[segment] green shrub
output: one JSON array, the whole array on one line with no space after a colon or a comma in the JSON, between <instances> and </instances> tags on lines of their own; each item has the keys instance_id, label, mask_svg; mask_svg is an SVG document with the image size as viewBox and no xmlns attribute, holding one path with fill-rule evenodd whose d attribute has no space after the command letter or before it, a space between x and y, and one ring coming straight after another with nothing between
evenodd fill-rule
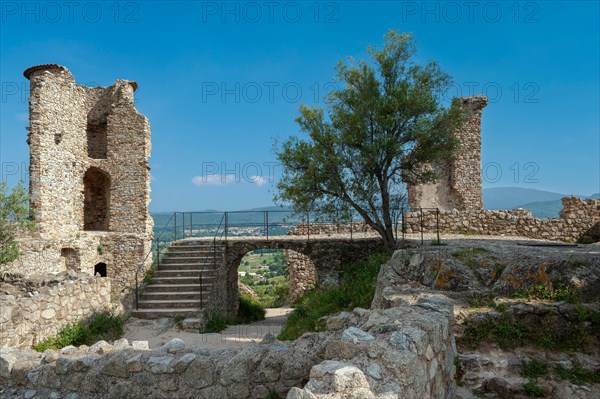
<instances>
[{"instance_id":1,"label":"green shrub","mask_svg":"<svg viewBox=\"0 0 600 399\"><path fill-rule=\"evenodd\" d=\"M579 364L574 364L572 368L568 369L561 366L560 365L555 367L554 371L558 378L562 380L568 380L572 383L576 385L593 384L600 384L600 372L592 372L584 368Z\"/></svg>"},{"instance_id":2,"label":"green shrub","mask_svg":"<svg viewBox=\"0 0 600 399\"><path fill-rule=\"evenodd\" d=\"M527 289L511 293L510 297L532 300L530 299L544 300L556 302L563 301L570 303L580 303L579 294L576 288L571 286L567 286L559 283L554 286L550 285L539 284Z\"/></svg>"},{"instance_id":3,"label":"green shrub","mask_svg":"<svg viewBox=\"0 0 600 399\"><path fill-rule=\"evenodd\" d=\"M522 361L522 368L521 375L526 378L535 379L542 377L548 374L548 368L546 364L536 359L532 359L531 361Z\"/></svg>"},{"instance_id":4,"label":"green shrub","mask_svg":"<svg viewBox=\"0 0 600 399\"><path fill-rule=\"evenodd\" d=\"M200 330L200 333L219 333L227 328L227 326L234 323L228 318L218 313L214 313L216 314L209 315L207 323L205 328Z\"/></svg>"},{"instance_id":5,"label":"green shrub","mask_svg":"<svg viewBox=\"0 0 600 399\"><path fill-rule=\"evenodd\" d=\"M304 333L310 331L319 331L324 329L319 320L324 316L335 314L342 310L348 310L358 307L369 308L375 292L377 277L380 267L390 258L385 253L373 257L341 273L341 282L339 286L330 287L320 290L312 290L303 295L295 304L295 309L291 312L285 325L278 337L281 340L290 340L298 338Z\"/></svg>"},{"instance_id":6,"label":"green shrub","mask_svg":"<svg viewBox=\"0 0 600 399\"><path fill-rule=\"evenodd\" d=\"M528 383L524 384L524 390L527 396L532 397L545 397L545 393L542 388L541 388L537 385L535 381L530 380Z\"/></svg>"},{"instance_id":7,"label":"green shrub","mask_svg":"<svg viewBox=\"0 0 600 399\"><path fill-rule=\"evenodd\" d=\"M265 310L258 301L252 298L240 294L239 299L239 305L237 318L237 322L241 324L245 324L250 323L256 321L264 320L266 312Z\"/></svg>"},{"instance_id":8,"label":"green shrub","mask_svg":"<svg viewBox=\"0 0 600 399\"><path fill-rule=\"evenodd\" d=\"M87 324L83 322L69 324L58 331L56 336L51 337L33 346L36 351L42 352L48 349L59 349L71 345L76 346L85 345L90 345L100 340L113 341L122 337L125 319L111 313L99 313Z\"/></svg>"}]
</instances>

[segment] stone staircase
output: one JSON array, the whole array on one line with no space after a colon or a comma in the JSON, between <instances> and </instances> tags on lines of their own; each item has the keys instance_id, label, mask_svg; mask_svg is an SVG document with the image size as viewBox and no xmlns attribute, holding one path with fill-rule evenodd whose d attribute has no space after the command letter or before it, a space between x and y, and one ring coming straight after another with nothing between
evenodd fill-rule
<instances>
[{"instance_id":1,"label":"stone staircase","mask_svg":"<svg viewBox=\"0 0 600 399\"><path fill-rule=\"evenodd\" d=\"M205 308L216 277L213 241L187 239L175 242L171 245L149 284L139 298L138 309L132 312L132 316L140 318L152 319L164 317L173 317L182 316L188 318L197 318L204 310L202 304ZM221 262L224 246L217 244L216 253L217 267ZM202 276L202 288L200 284L200 276Z\"/></svg>"}]
</instances>

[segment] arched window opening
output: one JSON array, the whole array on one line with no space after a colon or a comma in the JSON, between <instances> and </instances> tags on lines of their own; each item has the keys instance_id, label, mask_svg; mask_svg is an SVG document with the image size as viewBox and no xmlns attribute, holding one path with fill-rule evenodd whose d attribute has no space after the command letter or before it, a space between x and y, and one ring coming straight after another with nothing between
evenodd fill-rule
<instances>
[{"instance_id":1,"label":"arched window opening","mask_svg":"<svg viewBox=\"0 0 600 399\"><path fill-rule=\"evenodd\" d=\"M94 266L94 276L107 277L107 265L104 263L99 263Z\"/></svg>"},{"instance_id":2,"label":"arched window opening","mask_svg":"<svg viewBox=\"0 0 600 399\"><path fill-rule=\"evenodd\" d=\"M108 176L98 168L91 168L84 174L84 230L93 231L109 231L109 213L110 191L110 180Z\"/></svg>"}]
</instances>

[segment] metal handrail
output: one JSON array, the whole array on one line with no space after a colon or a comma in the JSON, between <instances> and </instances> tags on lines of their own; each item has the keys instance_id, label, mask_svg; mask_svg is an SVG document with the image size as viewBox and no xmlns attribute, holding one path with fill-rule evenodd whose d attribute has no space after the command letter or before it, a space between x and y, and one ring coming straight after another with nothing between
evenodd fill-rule
<instances>
[{"instance_id":1,"label":"metal handrail","mask_svg":"<svg viewBox=\"0 0 600 399\"><path fill-rule=\"evenodd\" d=\"M146 255L142 261L138 266L136 270L135 277L136 286L135 287L135 300L136 310L139 309L139 274L147 260L149 255L153 252L153 245L151 245L150 250L146 254ZM154 245L155 239L157 244L156 245L159 249L159 245L160 239L175 216L176 212L174 212L168 221L163 227L156 238L152 240ZM157 253L157 258L161 257L160 256L160 252Z\"/></svg>"}]
</instances>

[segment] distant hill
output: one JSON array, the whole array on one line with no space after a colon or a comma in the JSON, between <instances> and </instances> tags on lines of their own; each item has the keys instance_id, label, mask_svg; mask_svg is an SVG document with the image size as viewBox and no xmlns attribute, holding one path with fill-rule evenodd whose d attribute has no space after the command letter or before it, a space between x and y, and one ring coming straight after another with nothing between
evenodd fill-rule
<instances>
[{"instance_id":1,"label":"distant hill","mask_svg":"<svg viewBox=\"0 0 600 399\"><path fill-rule=\"evenodd\" d=\"M554 201L559 200L559 204L561 198L567 196L566 194L552 192L534 189L515 187L499 187L497 188L489 188L483 189L483 200L485 209L512 209L521 207L525 204Z\"/></svg>"},{"instance_id":2,"label":"distant hill","mask_svg":"<svg viewBox=\"0 0 600 399\"><path fill-rule=\"evenodd\" d=\"M527 209L532 211L532 215L537 218L559 218L559 214L562 209L562 204L561 200L555 200L551 201L533 202L525 204L519 206L519 208Z\"/></svg>"},{"instance_id":3,"label":"distant hill","mask_svg":"<svg viewBox=\"0 0 600 399\"><path fill-rule=\"evenodd\" d=\"M483 189L484 203L484 209L509 209L522 208L531 210L534 217L541 218L560 218L559 213L562 209L562 205L561 198L565 197L570 195L539 190L513 187L504 187L500 188ZM584 196L574 195L581 198L600 198L600 193L596 193L588 197Z\"/></svg>"}]
</instances>

